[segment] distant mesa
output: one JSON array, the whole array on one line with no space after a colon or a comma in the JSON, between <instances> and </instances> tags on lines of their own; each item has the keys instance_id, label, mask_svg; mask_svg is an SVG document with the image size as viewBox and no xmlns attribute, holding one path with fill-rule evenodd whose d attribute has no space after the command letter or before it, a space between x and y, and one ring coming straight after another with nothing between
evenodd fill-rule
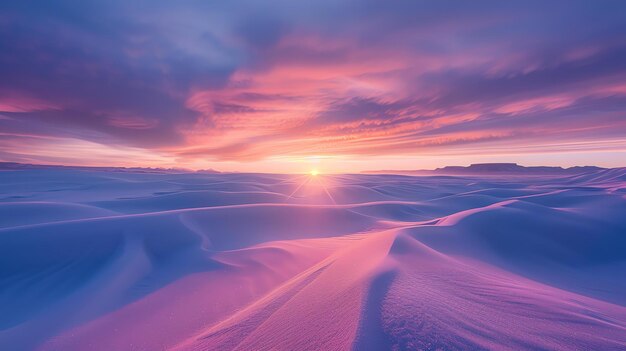
<instances>
[{"instance_id":1,"label":"distant mesa","mask_svg":"<svg viewBox=\"0 0 626 351\"><path fill-rule=\"evenodd\" d=\"M519 165L516 163L479 163L468 166L449 166L438 168L434 170L392 170L370 171L364 173L387 174L427 175L499 175L503 174L520 175L572 175L598 171L606 168L591 166L577 166L568 168L547 166L534 166L528 167Z\"/></svg>"},{"instance_id":2,"label":"distant mesa","mask_svg":"<svg viewBox=\"0 0 626 351\"><path fill-rule=\"evenodd\" d=\"M193 171L191 170L179 168L162 168L140 167L112 167L78 166L52 165L30 164L11 162L0 162L0 171L15 170L40 169L72 170L95 171L125 172L148 173L187 173L191 172L207 174L211 174L222 173L212 169L205 169Z\"/></svg>"},{"instance_id":3,"label":"distant mesa","mask_svg":"<svg viewBox=\"0 0 626 351\"><path fill-rule=\"evenodd\" d=\"M478 174L501 173L507 173L512 174L517 173L558 174L573 174L584 173L601 170L604 168L593 166L579 166L567 168L560 167L538 166L527 167L519 165L516 163L482 163L478 164L472 164L468 167L456 166L449 166L435 169L434 172L444 174Z\"/></svg>"}]
</instances>

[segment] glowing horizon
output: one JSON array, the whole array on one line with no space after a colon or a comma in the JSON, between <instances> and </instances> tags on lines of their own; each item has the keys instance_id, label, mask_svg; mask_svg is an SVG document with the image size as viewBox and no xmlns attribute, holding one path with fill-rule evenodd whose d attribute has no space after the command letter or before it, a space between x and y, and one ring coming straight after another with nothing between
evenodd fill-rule
<instances>
[{"instance_id":1,"label":"glowing horizon","mask_svg":"<svg viewBox=\"0 0 626 351\"><path fill-rule=\"evenodd\" d=\"M211 4L196 2L141 2L131 5L119 0L86 4L62 1L45 6L27 2L0 4L0 64L0 161L88 166L172 167L226 171L324 174L380 170L430 169L444 166L488 162L514 162L525 165L626 167L626 4L615 0L596 5L584 2L454 2L448 4L414 1L383 3L363 1L329 1L307 4L278 1Z\"/></svg>"}]
</instances>

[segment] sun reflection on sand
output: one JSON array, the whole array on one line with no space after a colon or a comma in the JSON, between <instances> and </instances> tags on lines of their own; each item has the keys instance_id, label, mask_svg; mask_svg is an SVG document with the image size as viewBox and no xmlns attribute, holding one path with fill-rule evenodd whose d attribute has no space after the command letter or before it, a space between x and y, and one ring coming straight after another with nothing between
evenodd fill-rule
<instances>
[{"instance_id":1,"label":"sun reflection on sand","mask_svg":"<svg viewBox=\"0 0 626 351\"><path fill-rule=\"evenodd\" d=\"M302 192L303 194L302 188L307 188L304 192L309 193L313 189L317 188L324 191L324 192L332 202L333 204L337 204L334 198L331 194L328 188L328 178L321 176L319 171L316 169L312 169L309 173L299 177L295 178L296 179L303 178L295 189L288 197L288 199L293 198L298 192L302 193L299 195L303 196Z\"/></svg>"}]
</instances>

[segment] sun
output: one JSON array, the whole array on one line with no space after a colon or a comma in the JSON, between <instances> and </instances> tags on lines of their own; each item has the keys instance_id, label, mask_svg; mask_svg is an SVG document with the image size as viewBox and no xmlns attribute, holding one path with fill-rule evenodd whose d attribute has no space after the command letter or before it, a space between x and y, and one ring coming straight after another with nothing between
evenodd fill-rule
<instances>
[{"instance_id":1,"label":"sun","mask_svg":"<svg viewBox=\"0 0 626 351\"><path fill-rule=\"evenodd\" d=\"M317 176L319 173L320 172L316 169L313 169L309 172L311 176Z\"/></svg>"}]
</instances>

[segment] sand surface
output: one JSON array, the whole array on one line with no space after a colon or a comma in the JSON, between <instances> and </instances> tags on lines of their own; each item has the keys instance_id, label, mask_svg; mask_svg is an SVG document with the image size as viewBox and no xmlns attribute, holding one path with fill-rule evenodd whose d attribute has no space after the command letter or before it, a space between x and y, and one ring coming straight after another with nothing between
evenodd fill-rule
<instances>
[{"instance_id":1,"label":"sand surface","mask_svg":"<svg viewBox=\"0 0 626 351\"><path fill-rule=\"evenodd\" d=\"M555 175L494 176L298 175L161 173L58 169L0 171L0 350L484 350L626 350L626 169L599 170L571 176Z\"/></svg>"}]
</instances>

